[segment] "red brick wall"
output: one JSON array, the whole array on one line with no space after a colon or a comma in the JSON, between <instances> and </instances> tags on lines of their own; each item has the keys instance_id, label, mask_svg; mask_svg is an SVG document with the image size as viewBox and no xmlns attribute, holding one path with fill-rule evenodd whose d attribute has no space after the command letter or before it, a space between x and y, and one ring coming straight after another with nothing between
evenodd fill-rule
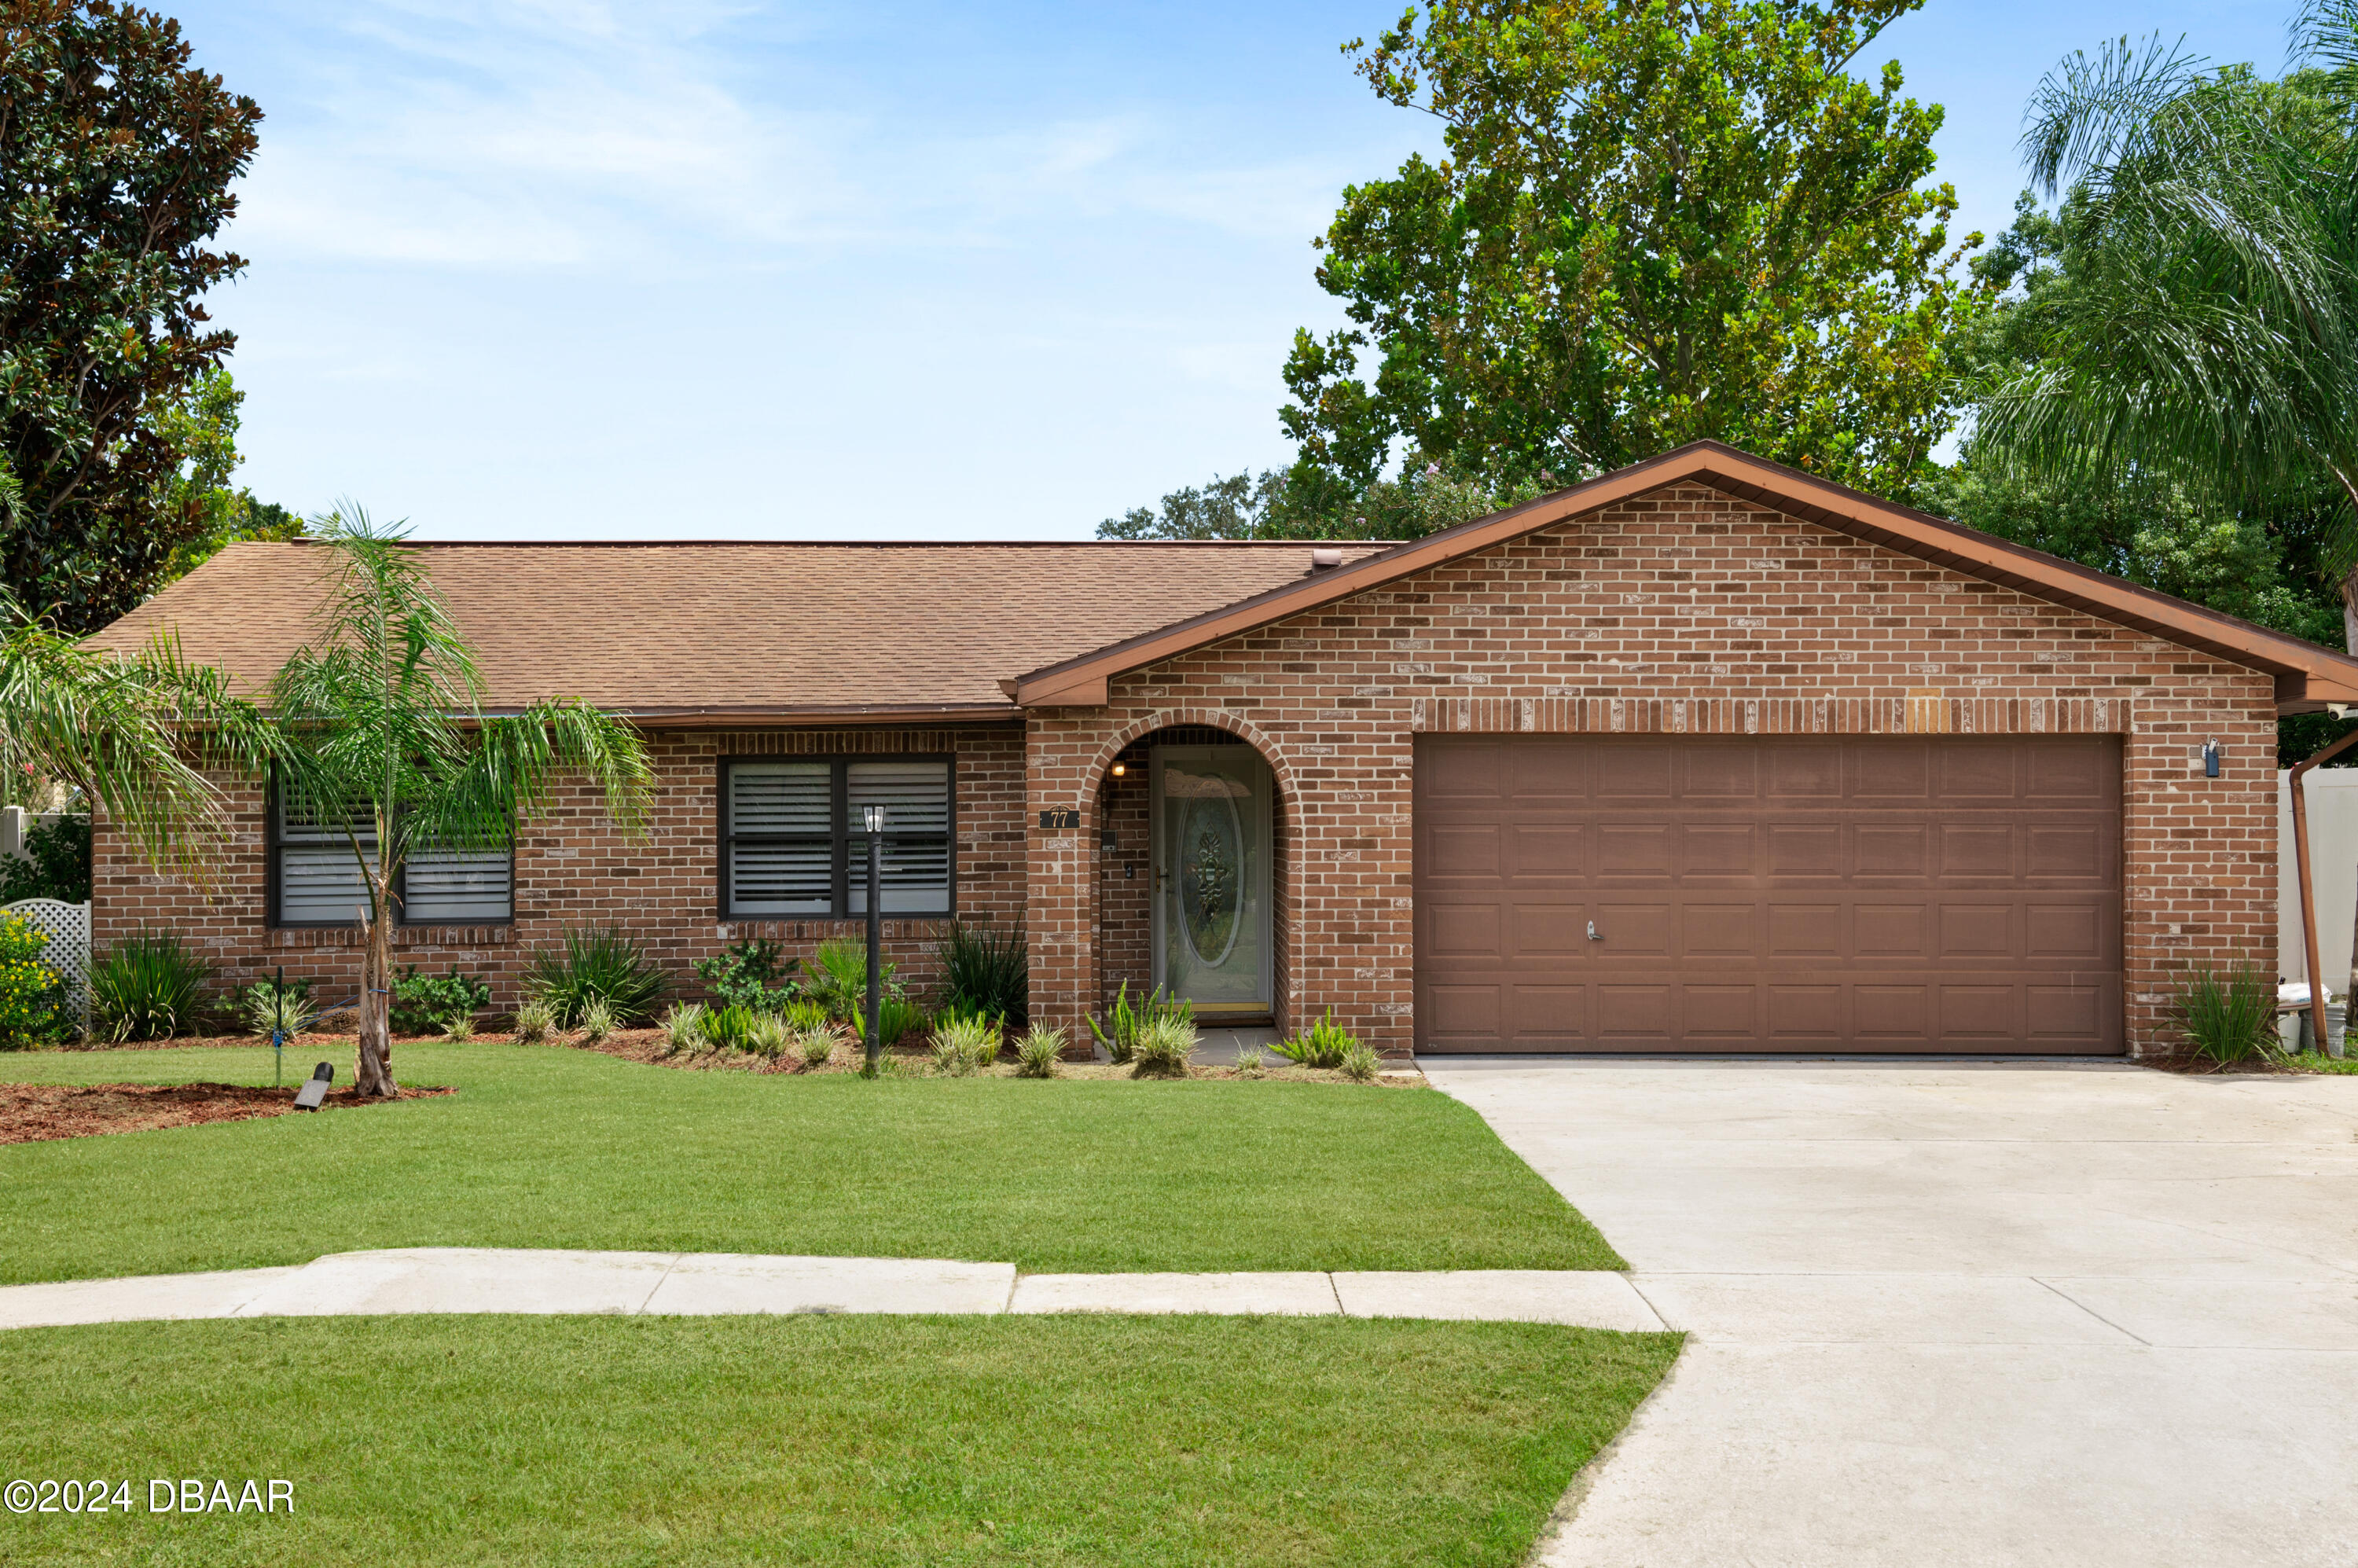
<instances>
[{"instance_id":1,"label":"red brick wall","mask_svg":"<svg viewBox=\"0 0 2358 1568\"><path fill-rule=\"evenodd\" d=\"M690 998L703 994L692 964L743 936L771 937L803 962L827 935L864 932L863 921L718 921L717 764L720 756L956 752L957 914L966 920L1021 924L1024 894L1022 731L1011 727L954 730L658 731L648 735L659 791L646 838L631 840L615 832L586 781L559 786L543 816L522 826L516 844L514 923L506 928L403 927L396 935L396 962L439 973L452 964L492 981L494 1009L514 1006L517 979L535 947L557 946L563 927L618 925L643 942ZM284 967L289 978L313 977L322 995L343 1000L357 986L356 935L348 929L272 929L265 924L265 800L259 781L221 778L233 803L238 847L208 894L146 871L102 823L94 849L94 944L99 951L140 927L172 927L210 954L224 984L242 984ZM929 995L938 975L932 950L938 922L885 920L883 951L915 994Z\"/></svg>"},{"instance_id":2,"label":"red brick wall","mask_svg":"<svg viewBox=\"0 0 2358 1568\"><path fill-rule=\"evenodd\" d=\"M1406 1051L1412 1033L1411 740L1418 730L1790 733L2103 731L2124 735L2129 1040L2140 1054L2169 1049L2169 992L2190 963L2274 962L2274 710L2270 678L1694 485L1660 491L1461 562L1116 680L1109 708L1034 713L1028 762L1031 810L1080 807L1077 833L1033 833L1029 859L1035 1014L1067 1024L1128 957L1095 940L1111 884L1094 862L1099 782L1115 753L1163 725L1209 723L1259 744L1278 774L1286 849L1277 893L1286 952L1280 1006L1293 1019L1325 1010L1388 1051ZM2214 737L2226 747L2223 778L2201 776L2199 744Z\"/></svg>"}]
</instances>

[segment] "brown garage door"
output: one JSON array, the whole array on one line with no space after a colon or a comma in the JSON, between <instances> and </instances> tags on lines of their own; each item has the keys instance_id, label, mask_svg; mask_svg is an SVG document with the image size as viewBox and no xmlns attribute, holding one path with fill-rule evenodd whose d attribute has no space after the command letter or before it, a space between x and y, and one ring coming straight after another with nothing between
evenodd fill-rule
<instances>
[{"instance_id":1,"label":"brown garage door","mask_svg":"<svg viewBox=\"0 0 2358 1568\"><path fill-rule=\"evenodd\" d=\"M1420 736L1415 775L1416 1011L1419 1049L1434 1052L1777 1052L2110 1054L2124 1050L2119 743L2113 737L1673 738Z\"/></svg>"}]
</instances>

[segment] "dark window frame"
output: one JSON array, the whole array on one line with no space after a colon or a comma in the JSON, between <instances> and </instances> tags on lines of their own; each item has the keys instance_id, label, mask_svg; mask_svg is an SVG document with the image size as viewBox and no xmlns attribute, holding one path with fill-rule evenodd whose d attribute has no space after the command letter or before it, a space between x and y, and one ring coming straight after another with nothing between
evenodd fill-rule
<instances>
[{"instance_id":1,"label":"dark window frame","mask_svg":"<svg viewBox=\"0 0 2358 1568\"><path fill-rule=\"evenodd\" d=\"M850 845L868 837L849 824L848 768L853 764L940 763L946 767L946 822L942 833L882 834L887 844L899 838L946 842L946 910L938 914L884 914L882 918L892 920L955 920L958 903L958 754L953 752L802 754L784 753L730 754L717 757L714 773L716 919L732 923L808 920L843 921L866 918L850 913ZM730 819L730 773L739 763L827 764L829 768L830 910L825 914L787 914L734 911L730 903L730 854L735 838ZM788 841L813 837L803 835L749 835L750 841Z\"/></svg>"},{"instance_id":2,"label":"dark window frame","mask_svg":"<svg viewBox=\"0 0 2358 1568\"><path fill-rule=\"evenodd\" d=\"M320 921L291 921L281 918L283 860L280 851L286 842L281 836L281 782L274 775L265 791L265 923L270 929L358 929L359 920ZM406 895L406 863L396 880L399 914L395 924L400 926L507 926L514 925L516 905L515 835L511 822L506 858L509 887L509 909L505 917L455 922L445 920L415 921L409 917Z\"/></svg>"}]
</instances>

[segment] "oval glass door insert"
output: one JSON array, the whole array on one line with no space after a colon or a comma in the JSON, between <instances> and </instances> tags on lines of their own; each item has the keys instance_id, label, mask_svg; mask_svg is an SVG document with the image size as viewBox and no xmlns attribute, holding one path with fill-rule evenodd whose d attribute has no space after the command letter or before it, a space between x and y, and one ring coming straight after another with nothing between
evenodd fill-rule
<instances>
[{"instance_id":1,"label":"oval glass door insert","mask_svg":"<svg viewBox=\"0 0 2358 1568\"><path fill-rule=\"evenodd\" d=\"M1223 793L1199 797L1190 803L1182 836L1181 897L1185 937L1195 957L1206 967L1217 968L1234 949L1240 923L1244 834L1233 800Z\"/></svg>"}]
</instances>

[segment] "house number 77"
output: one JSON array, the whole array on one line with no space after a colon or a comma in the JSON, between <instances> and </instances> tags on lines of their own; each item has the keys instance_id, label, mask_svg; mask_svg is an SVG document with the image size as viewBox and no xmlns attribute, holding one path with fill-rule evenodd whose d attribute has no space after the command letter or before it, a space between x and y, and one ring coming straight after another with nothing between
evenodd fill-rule
<instances>
[{"instance_id":1,"label":"house number 77","mask_svg":"<svg viewBox=\"0 0 2358 1568\"><path fill-rule=\"evenodd\" d=\"M1078 809L1048 809L1039 812L1040 827L1046 831L1077 830L1080 826L1080 814Z\"/></svg>"}]
</instances>

